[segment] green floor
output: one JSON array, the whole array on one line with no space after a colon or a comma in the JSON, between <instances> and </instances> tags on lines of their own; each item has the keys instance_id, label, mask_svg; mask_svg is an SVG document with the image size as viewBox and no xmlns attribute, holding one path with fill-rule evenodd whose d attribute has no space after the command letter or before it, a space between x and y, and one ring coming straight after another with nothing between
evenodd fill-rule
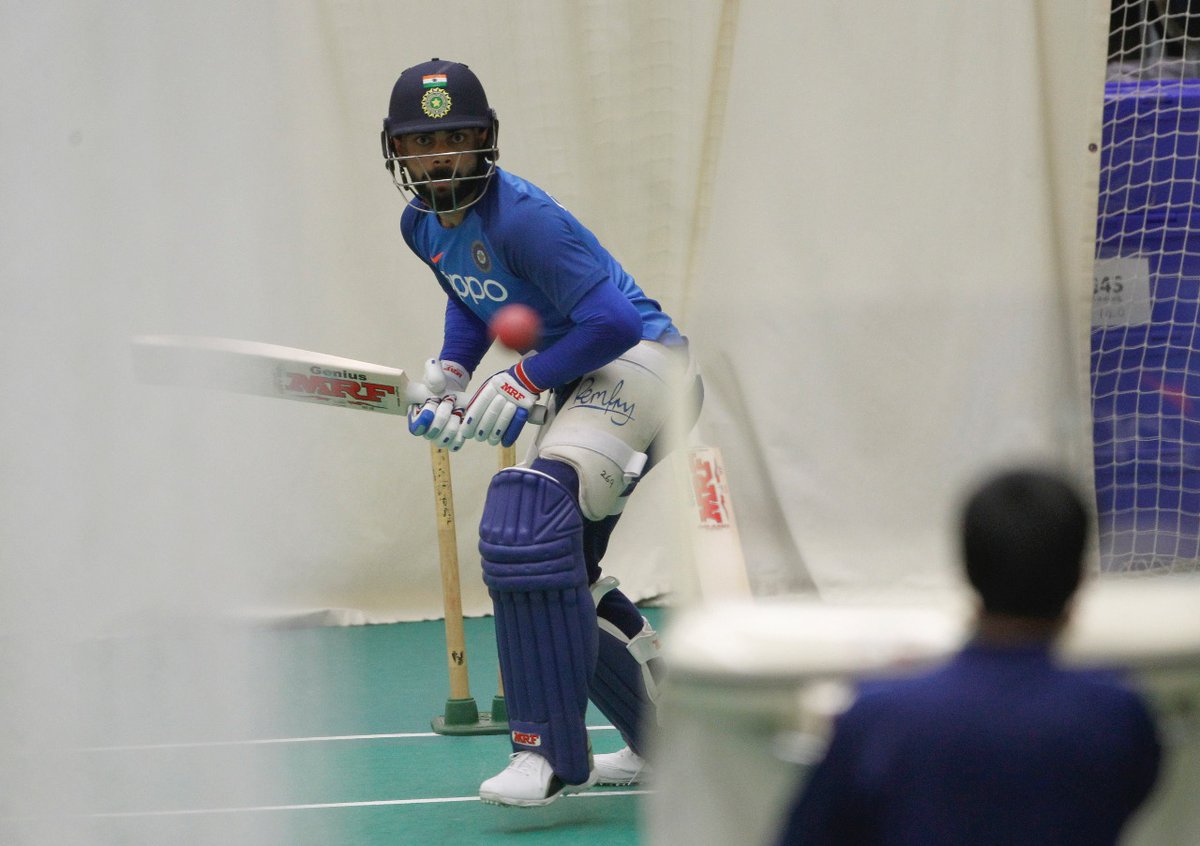
<instances>
[{"instance_id":1,"label":"green floor","mask_svg":"<svg viewBox=\"0 0 1200 846\"><path fill-rule=\"evenodd\" d=\"M163 639L129 638L89 644L75 655L81 687L75 693L90 707L74 734L86 751L65 753L76 786L58 824L71 842L106 844L356 844L561 844L619 846L638 843L639 790L601 787L541 809L500 808L477 801L478 784L504 767L509 749L506 735L446 736L431 732L430 720L443 712L448 692L442 622L378 626L204 631ZM483 711L490 708L497 678L491 618L466 621L471 691ZM623 742L593 707L587 719L595 752L615 751ZM7 831L0 821L0 840L19 844L19 826ZM660 609L643 609L658 625Z\"/></svg>"}]
</instances>

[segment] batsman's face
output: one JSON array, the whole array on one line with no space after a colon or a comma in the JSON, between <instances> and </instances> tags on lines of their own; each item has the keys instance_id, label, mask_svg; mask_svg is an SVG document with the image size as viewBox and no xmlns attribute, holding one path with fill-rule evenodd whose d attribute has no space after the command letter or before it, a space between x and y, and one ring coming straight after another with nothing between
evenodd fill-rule
<instances>
[{"instance_id":1,"label":"batsman's face","mask_svg":"<svg viewBox=\"0 0 1200 846\"><path fill-rule=\"evenodd\" d=\"M481 151L486 139L486 131L476 128L455 129L402 135L392 139L396 152L414 182L425 183L428 189L436 195L450 195L455 189L456 180L475 174L481 159Z\"/></svg>"}]
</instances>

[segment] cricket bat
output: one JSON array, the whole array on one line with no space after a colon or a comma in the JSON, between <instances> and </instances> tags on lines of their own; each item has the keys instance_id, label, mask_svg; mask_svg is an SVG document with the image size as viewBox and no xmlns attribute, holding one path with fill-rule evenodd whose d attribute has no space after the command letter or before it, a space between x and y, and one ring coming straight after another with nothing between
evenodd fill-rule
<instances>
[{"instance_id":1,"label":"cricket bat","mask_svg":"<svg viewBox=\"0 0 1200 846\"><path fill-rule=\"evenodd\" d=\"M691 446L686 450L693 509L693 560L698 589L702 599L721 600L752 596L730 491L720 449L710 446Z\"/></svg>"},{"instance_id":2,"label":"cricket bat","mask_svg":"<svg viewBox=\"0 0 1200 846\"><path fill-rule=\"evenodd\" d=\"M273 344L205 336L152 335L135 337L133 343L135 375L144 383L211 389L393 414L406 415L410 403L406 395L409 377L400 369Z\"/></svg>"},{"instance_id":3,"label":"cricket bat","mask_svg":"<svg viewBox=\"0 0 1200 846\"><path fill-rule=\"evenodd\" d=\"M410 380L402 369L275 344L209 336L147 335L133 338L134 367L137 378L143 383L210 389L291 400L330 406L407 416L410 405L426 398L406 395ZM545 406L534 406L528 421L539 425L546 420Z\"/></svg>"}]
</instances>

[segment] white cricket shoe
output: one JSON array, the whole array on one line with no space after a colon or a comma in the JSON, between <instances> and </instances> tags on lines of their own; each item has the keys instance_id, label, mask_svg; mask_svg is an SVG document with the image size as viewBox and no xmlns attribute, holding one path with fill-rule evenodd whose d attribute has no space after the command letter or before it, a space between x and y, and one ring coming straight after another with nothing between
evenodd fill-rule
<instances>
[{"instance_id":1,"label":"white cricket shoe","mask_svg":"<svg viewBox=\"0 0 1200 846\"><path fill-rule=\"evenodd\" d=\"M626 746L618 752L594 755L594 759L596 779L597 783L603 785L632 785L640 783L649 773L649 769L643 759L634 752L630 747Z\"/></svg>"},{"instance_id":2,"label":"white cricket shoe","mask_svg":"<svg viewBox=\"0 0 1200 846\"><path fill-rule=\"evenodd\" d=\"M592 769L588 781L578 785L565 784L554 772L549 762L542 756L532 752L522 751L510 754L510 762L504 770L481 784L479 794L482 801L493 804L524 807L546 806L561 796L584 791L596 783L596 769Z\"/></svg>"}]
</instances>

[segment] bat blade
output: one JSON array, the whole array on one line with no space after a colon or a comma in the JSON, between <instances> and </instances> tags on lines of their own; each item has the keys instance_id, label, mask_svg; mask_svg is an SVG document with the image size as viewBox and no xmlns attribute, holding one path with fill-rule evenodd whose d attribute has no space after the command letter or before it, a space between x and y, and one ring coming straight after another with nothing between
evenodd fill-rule
<instances>
[{"instance_id":1,"label":"bat blade","mask_svg":"<svg viewBox=\"0 0 1200 846\"><path fill-rule=\"evenodd\" d=\"M751 596L749 579L721 451L712 446L693 446L688 450L687 459L694 512L693 534L694 562L700 592L703 597L717 600Z\"/></svg>"},{"instance_id":2,"label":"bat blade","mask_svg":"<svg viewBox=\"0 0 1200 846\"><path fill-rule=\"evenodd\" d=\"M204 336L150 335L133 338L134 366L136 377L144 383L219 390L398 415L407 414L409 402L406 396L407 376L401 369L289 347L259 342Z\"/></svg>"}]
</instances>

